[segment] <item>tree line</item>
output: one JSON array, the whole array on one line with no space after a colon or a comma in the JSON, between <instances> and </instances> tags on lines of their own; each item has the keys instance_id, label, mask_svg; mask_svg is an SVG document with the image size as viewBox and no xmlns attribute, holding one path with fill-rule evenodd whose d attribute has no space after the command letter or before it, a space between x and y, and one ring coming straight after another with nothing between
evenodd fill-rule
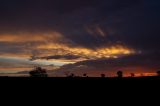
<instances>
[{"instance_id":1,"label":"tree line","mask_svg":"<svg viewBox=\"0 0 160 106\"><path fill-rule=\"evenodd\" d=\"M47 70L40 67L36 67L35 69L29 72L31 78L32 77L48 77ZM76 75L72 73L70 74L66 74L66 77L90 77L85 73L82 75L84 76L76 76ZM119 78L123 78L124 76L123 71L117 71L117 77ZM135 75L136 74L132 73L131 72L130 77L135 77ZM106 75L104 74L99 75L103 78L106 78ZM157 71L157 76L160 76L160 71Z\"/></svg>"}]
</instances>

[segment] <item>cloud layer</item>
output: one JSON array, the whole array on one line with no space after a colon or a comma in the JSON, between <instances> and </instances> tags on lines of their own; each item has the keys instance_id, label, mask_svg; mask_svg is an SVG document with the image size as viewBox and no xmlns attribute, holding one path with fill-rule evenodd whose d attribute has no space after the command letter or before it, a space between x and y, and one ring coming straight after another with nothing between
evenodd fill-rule
<instances>
[{"instance_id":1,"label":"cloud layer","mask_svg":"<svg viewBox=\"0 0 160 106\"><path fill-rule=\"evenodd\" d=\"M112 58L113 66L109 65L111 68L115 66L114 61L118 61L121 59L124 61L125 56L134 56L132 57L135 61L127 59L127 65L131 67L138 67L138 62L142 63L143 67L147 66L159 68L153 64L158 63L157 59L152 57L152 55L159 55L160 53L159 31L160 21L160 2L157 0L100 0L84 0L86 1L78 0L26 0L0 0L0 11L1 15L0 20L0 55L7 57L7 56L22 57L28 58L32 56L36 59L52 59L55 61L66 62L70 63L81 64L78 62L82 61L86 64L88 63L85 61L91 61L93 66L95 65L92 61L93 61L98 64L100 63L95 62L100 60L111 61ZM155 63L147 63L144 61L147 57L151 61L155 61ZM105 67L105 65L97 68L93 68L93 70L100 70L101 67ZM103 61L99 62L103 64ZM122 63L120 64L124 67Z\"/></svg>"}]
</instances>

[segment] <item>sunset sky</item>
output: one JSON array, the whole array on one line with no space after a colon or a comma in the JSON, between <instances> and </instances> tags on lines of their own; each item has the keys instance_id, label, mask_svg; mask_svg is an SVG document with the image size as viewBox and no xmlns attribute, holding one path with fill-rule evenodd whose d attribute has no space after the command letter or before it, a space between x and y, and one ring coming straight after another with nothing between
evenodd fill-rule
<instances>
[{"instance_id":1,"label":"sunset sky","mask_svg":"<svg viewBox=\"0 0 160 106\"><path fill-rule=\"evenodd\" d=\"M72 72L80 75L83 73L88 73L91 75L96 76L101 73L112 75L118 70L123 70L127 73L153 73L160 69L160 0L1 0L0 3L0 73L11 72L16 72L28 70L37 65L59 67L59 68L55 70L58 74L64 74L68 72Z\"/></svg>"}]
</instances>

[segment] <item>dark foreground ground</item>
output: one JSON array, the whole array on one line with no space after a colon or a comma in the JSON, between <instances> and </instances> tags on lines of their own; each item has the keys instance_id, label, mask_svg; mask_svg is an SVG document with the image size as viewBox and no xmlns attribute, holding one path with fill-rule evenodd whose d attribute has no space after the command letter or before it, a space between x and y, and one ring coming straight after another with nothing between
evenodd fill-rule
<instances>
[{"instance_id":1,"label":"dark foreground ground","mask_svg":"<svg viewBox=\"0 0 160 106\"><path fill-rule=\"evenodd\" d=\"M114 77L110 78L112 77L108 78L110 77L107 78L106 76L106 78L94 77L72 77L74 78L70 77L49 77L45 78L41 77L12 77L2 76L4 77L0 77L0 81L150 81L159 80L160 82L160 76L156 76L142 77L126 77L122 78Z\"/></svg>"},{"instance_id":2,"label":"dark foreground ground","mask_svg":"<svg viewBox=\"0 0 160 106\"><path fill-rule=\"evenodd\" d=\"M38 78L32 77L0 77L0 85L3 86L3 84L11 87L15 87L17 85L21 87L28 87L28 85L33 85L33 88L38 86L43 87L49 88L48 87L48 86L52 86L52 88L53 88L57 87L62 86L63 89L72 87L75 88L84 87L84 88L88 86L89 87L93 88L96 87L100 87L107 86L107 88L114 87L114 88L125 87L125 86L130 87L137 87L145 85L153 87L151 86L153 85L160 86L160 77L156 76L152 77L138 77L130 78L132 77L124 78L116 78L118 77L112 78L95 78L91 77L87 78L82 77L78 78L79 77L71 78L67 77L61 78L55 77L57 78L44 78L36 77Z\"/></svg>"},{"instance_id":3,"label":"dark foreground ground","mask_svg":"<svg viewBox=\"0 0 160 106\"><path fill-rule=\"evenodd\" d=\"M138 91L142 91L147 90L147 92L150 91L155 91L155 89L160 89L158 86L160 86L160 77L157 76L153 77L145 77L125 78L89 78L64 78L45 78L17 77L0 77L0 88L6 90L7 88L10 92L11 89L19 89L21 90L28 89L23 92L30 91L32 91L38 93L40 93L36 91L40 90L40 92L47 93L45 92L53 93L54 96L54 93L66 93L66 92L70 94L72 92L82 94L79 92L85 91L89 92L92 94L94 94L94 92L101 92L103 95L103 92L109 93L120 92L123 94L122 90L123 91L127 92L125 91L129 90L129 94L135 94L131 91L137 90ZM153 90L149 89L152 88ZM140 94L135 93L138 95ZM59 91L61 92L56 92ZM88 94L83 94L86 95Z\"/></svg>"}]
</instances>

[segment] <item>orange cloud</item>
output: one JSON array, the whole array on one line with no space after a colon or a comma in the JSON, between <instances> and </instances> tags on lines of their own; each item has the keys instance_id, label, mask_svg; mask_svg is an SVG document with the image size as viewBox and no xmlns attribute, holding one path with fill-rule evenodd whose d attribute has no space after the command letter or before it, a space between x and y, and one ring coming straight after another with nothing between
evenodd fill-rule
<instances>
[{"instance_id":1,"label":"orange cloud","mask_svg":"<svg viewBox=\"0 0 160 106\"><path fill-rule=\"evenodd\" d=\"M132 49L119 45L117 45L105 48L99 48L95 49L95 50L82 47L70 47L66 45L60 44L48 44L44 45L40 45L39 47L36 47L40 50L46 49L49 50L55 50L55 52L48 53L48 54L53 55L65 55L70 54L79 56L85 59L86 61L87 57L89 59L106 58L118 58L119 56L128 55L135 53L136 52Z\"/></svg>"},{"instance_id":2,"label":"orange cloud","mask_svg":"<svg viewBox=\"0 0 160 106\"><path fill-rule=\"evenodd\" d=\"M26 33L19 32L19 33L14 34L16 33L11 34L13 33L5 34L0 34L0 42L13 42L11 43L20 42L44 42L52 40L52 41L57 42L57 40L61 39L62 37L62 35L60 33L56 32L42 33L28 33L24 32Z\"/></svg>"},{"instance_id":3,"label":"orange cloud","mask_svg":"<svg viewBox=\"0 0 160 106\"><path fill-rule=\"evenodd\" d=\"M3 56L24 57L29 57L33 55L35 55L39 57L43 57L52 56L58 55L64 57L64 55L71 55L75 56L80 57L73 60L68 60L64 58L56 60L70 63L68 62L74 62L88 60L92 59L107 58L117 58L121 56L133 54L136 52L132 49L121 45L118 45L116 44L109 47L97 48L93 50L93 49L86 48L84 47L76 46L76 44L72 47L68 45L72 45L73 42L72 41L65 38L61 33L57 32L49 32L47 33L26 33L6 34L1 34L0 37L1 37L0 42L5 42L9 44L10 43L12 44L9 49L11 50L12 49L15 47L14 52L0 53ZM100 34L98 35L105 36L105 34L100 27L95 27L96 32ZM18 49L21 49L19 52ZM17 48L17 53L16 51Z\"/></svg>"}]
</instances>

